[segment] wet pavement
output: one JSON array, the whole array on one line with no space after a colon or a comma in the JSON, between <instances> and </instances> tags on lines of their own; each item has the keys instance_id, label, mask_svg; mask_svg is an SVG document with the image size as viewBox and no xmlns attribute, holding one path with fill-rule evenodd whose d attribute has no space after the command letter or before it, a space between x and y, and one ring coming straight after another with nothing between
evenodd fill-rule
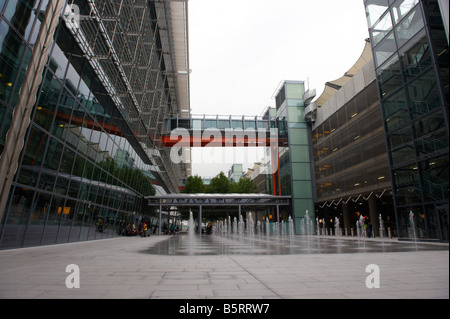
<instances>
[{"instance_id":1,"label":"wet pavement","mask_svg":"<svg viewBox=\"0 0 450 319\"><path fill-rule=\"evenodd\" d=\"M77 299L280 299L449 299L449 257L448 244L416 244L407 242L370 240L363 242L350 238L338 240L332 237L320 237L310 241L300 236L293 238L257 238L242 238L231 236L198 236L190 246L187 235L176 236L126 237L0 251L0 299ZM373 289L367 288L367 266L373 264L379 266L380 288ZM68 288L67 281L71 275L67 270L67 265L77 265L79 269L79 288Z\"/></svg>"},{"instance_id":2,"label":"wet pavement","mask_svg":"<svg viewBox=\"0 0 450 319\"><path fill-rule=\"evenodd\" d=\"M376 239L358 239L354 237L344 237L338 238L334 237L308 236L279 236L273 235L267 236L263 234L252 236L235 234L203 235L190 237L187 233L173 236L169 240L161 242L153 247L140 251L143 253L163 255L283 255L312 254L324 254L357 253L365 252L370 253L422 251L437 250L448 250L448 244L412 242L378 238Z\"/></svg>"}]
</instances>

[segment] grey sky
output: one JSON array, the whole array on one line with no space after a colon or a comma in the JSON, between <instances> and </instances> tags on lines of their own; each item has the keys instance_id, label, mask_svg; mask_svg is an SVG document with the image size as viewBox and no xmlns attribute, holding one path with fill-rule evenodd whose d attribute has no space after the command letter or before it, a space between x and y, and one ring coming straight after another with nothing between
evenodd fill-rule
<instances>
[{"instance_id":1,"label":"grey sky","mask_svg":"<svg viewBox=\"0 0 450 319\"><path fill-rule=\"evenodd\" d=\"M225 1L213 0L189 0L189 26L191 85L191 108L193 114L205 114L260 115L267 106L275 106L272 96L281 80L309 80L309 88L316 88L318 95L322 92L325 82L340 78L356 61L362 52L368 32L363 0L317 0L313 1L299 0L229 0ZM197 162L193 166L193 174L204 176L214 176L222 170L226 173L232 163L209 165L199 163L197 155ZM202 153L213 154L218 160L225 150L202 149ZM247 150L250 163L244 163L245 168L252 165L255 150ZM194 149L194 156L199 153L199 149Z\"/></svg>"}]
</instances>

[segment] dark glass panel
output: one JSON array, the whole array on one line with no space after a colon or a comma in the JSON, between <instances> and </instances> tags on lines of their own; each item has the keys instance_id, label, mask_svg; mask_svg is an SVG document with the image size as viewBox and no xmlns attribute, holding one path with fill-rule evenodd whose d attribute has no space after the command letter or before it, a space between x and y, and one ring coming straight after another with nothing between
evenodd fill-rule
<instances>
[{"instance_id":1,"label":"dark glass panel","mask_svg":"<svg viewBox=\"0 0 450 319\"><path fill-rule=\"evenodd\" d=\"M27 188L17 187L12 187L12 194L8 203L9 207L7 213L2 234L2 247L6 248L11 247L21 247L25 232L27 223L31 213L34 195L34 191Z\"/></svg>"},{"instance_id":2,"label":"dark glass panel","mask_svg":"<svg viewBox=\"0 0 450 319\"><path fill-rule=\"evenodd\" d=\"M430 71L422 75L407 85L408 92L411 102L411 111L413 117L422 115L427 113L436 108L442 106L441 101L439 93L439 89L436 77L434 70L430 70Z\"/></svg>"},{"instance_id":3,"label":"dark glass panel","mask_svg":"<svg viewBox=\"0 0 450 319\"><path fill-rule=\"evenodd\" d=\"M44 153L48 139L48 135L43 132L38 128L32 125L30 128L29 137L24 147L23 159L19 168L19 173L17 176L17 182L30 186L35 186L39 175L41 165L44 157ZM44 185L36 185L39 187Z\"/></svg>"},{"instance_id":4,"label":"dark glass panel","mask_svg":"<svg viewBox=\"0 0 450 319\"><path fill-rule=\"evenodd\" d=\"M401 73L401 69L400 62L397 55L395 55L387 62L381 67L377 71L377 78L380 89L380 96L384 97L394 92L400 88L403 84Z\"/></svg>"},{"instance_id":5,"label":"dark glass panel","mask_svg":"<svg viewBox=\"0 0 450 319\"><path fill-rule=\"evenodd\" d=\"M29 49L26 48L23 42L11 28L7 25L5 21L1 21L0 26L0 99L6 102L8 102L13 93L14 85L17 75L20 74L21 78L19 85L22 83L25 72L26 64L21 64L21 62L24 52L29 52ZM30 52L27 56L31 56ZM30 61L28 57L26 61ZM18 92L17 88L14 92Z\"/></svg>"},{"instance_id":6,"label":"dark glass panel","mask_svg":"<svg viewBox=\"0 0 450 319\"><path fill-rule=\"evenodd\" d=\"M414 162L416 157L412 134L411 127L407 126L407 127L397 131L389 136L389 147L391 152L392 162L393 166L398 166L403 163L407 163Z\"/></svg>"},{"instance_id":7,"label":"dark glass panel","mask_svg":"<svg viewBox=\"0 0 450 319\"><path fill-rule=\"evenodd\" d=\"M47 194L37 193L36 196L35 201L33 205L33 209L28 227L25 241L23 246L33 246L40 245L48 213L50 208L51 196Z\"/></svg>"},{"instance_id":8,"label":"dark glass panel","mask_svg":"<svg viewBox=\"0 0 450 319\"><path fill-rule=\"evenodd\" d=\"M417 165L414 164L400 169L393 170L393 174L394 182L393 180L394 192L395 196L397 205L407 205L415 203L422 203L422 191L420 185L419 173Z\"/></svg>"},{"instance_id":9,"label":"dark glass panel","mask_svg":"<svg viewBox=\"0 0 450 319\"><path fill-rule=\"evenodd\" d=\"M416 121L414 125L416 134L416 141L419 157L428 157L443 151L448 151L449 144L447 134L446 136L445 118L441 110L428 116L420 119Z\"/></svg>"},{"instance_id":10,"label":"dark glass panel","mask_svg":"<svg viewBox=\"0 0 450 319\"><path fill-rule=\"evenodd\" d=\"M45 226L43 239L42 244L52 244L56 243L61 217L64 213L64 199L56 196L53 196L47 218L46 226ZM67 213L67 208L66 211Z\"/></svg>"},{"instance_id":11,"label":"dark glass panel","mask_svg":"<svg viewBox=\"0 0 450 319\"><path fill-rule=\"evenodd\" d=\"M386 128L387 132L393 131L400 126L407 125L410 123L410 117L405 93L403 89L385 99L382 100L381 105L382 103L383 114L385 118Z\"/></svg>"}]
</instances>

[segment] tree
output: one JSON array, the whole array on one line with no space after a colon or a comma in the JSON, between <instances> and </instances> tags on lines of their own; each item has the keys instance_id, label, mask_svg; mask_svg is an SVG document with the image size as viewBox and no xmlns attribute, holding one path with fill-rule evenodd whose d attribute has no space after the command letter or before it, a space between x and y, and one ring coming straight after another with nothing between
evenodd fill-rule
<instances>
[{"instance_id":1,"label":"tree","mask_svg":"<svg viewBox=\"0 0 450 319\"><path fill-rule=\"evenodd\" d=\"M242 194L247 193L258 193L257 187L254 182L250 179L246 177L242 177L237 183L232 184L231 192L236 193Z\"/></svg>"},{"instance_id":2,"label":"tree","mask_svg":"<svg viewBox=\"0 0 450 319\"><path fill-rule=\"evenodd\" d=\"M186 193L191 193L189 194L198 193L204 193L205 191L205 186L203 180L200 176L196 175L194 176L190 176L187 178L184 190L181 192Z\"/></svg>"},{"instance_id":3,"label":"tree","mask_svg":"<svg viewBox=\"0 0 450 319\"><path fill-rule=\"evenodd\" d=\"M227 178L223 172L220 172L216 177L212 178L210 184L207 189L208 194L209 193L218 193L225 194L230 192L231 188L231 181Z\"/></svg>"}]
</instances>

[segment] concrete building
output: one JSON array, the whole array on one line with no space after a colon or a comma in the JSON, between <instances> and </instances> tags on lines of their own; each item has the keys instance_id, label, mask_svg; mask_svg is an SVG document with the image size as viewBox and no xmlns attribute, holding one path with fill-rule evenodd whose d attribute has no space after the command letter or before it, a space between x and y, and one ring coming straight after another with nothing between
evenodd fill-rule
<instances>
[{"instance_id":1,"label":"concrete building","mask_svg":"<svg viewBox=\"0 0 450 319\"><path fill-rule=\"evenodd\" d=\"M306 116L312 123L312 140L314 152L314 166L317 196L316 205L316 216L320 223L320 228L333 232L335 219L339 218L343 233L350 234L360 216L364 216L367 223L371 223L373 227L375 236L379 236L379 222L380 214L385 226L390 228L393 234L395 233L395 219L392 200L389 167L374 68L370 42L367 40L360 57L350 69L340 78L326 83L324 91L307 109Z\"/></svg>"}]
</instances>

